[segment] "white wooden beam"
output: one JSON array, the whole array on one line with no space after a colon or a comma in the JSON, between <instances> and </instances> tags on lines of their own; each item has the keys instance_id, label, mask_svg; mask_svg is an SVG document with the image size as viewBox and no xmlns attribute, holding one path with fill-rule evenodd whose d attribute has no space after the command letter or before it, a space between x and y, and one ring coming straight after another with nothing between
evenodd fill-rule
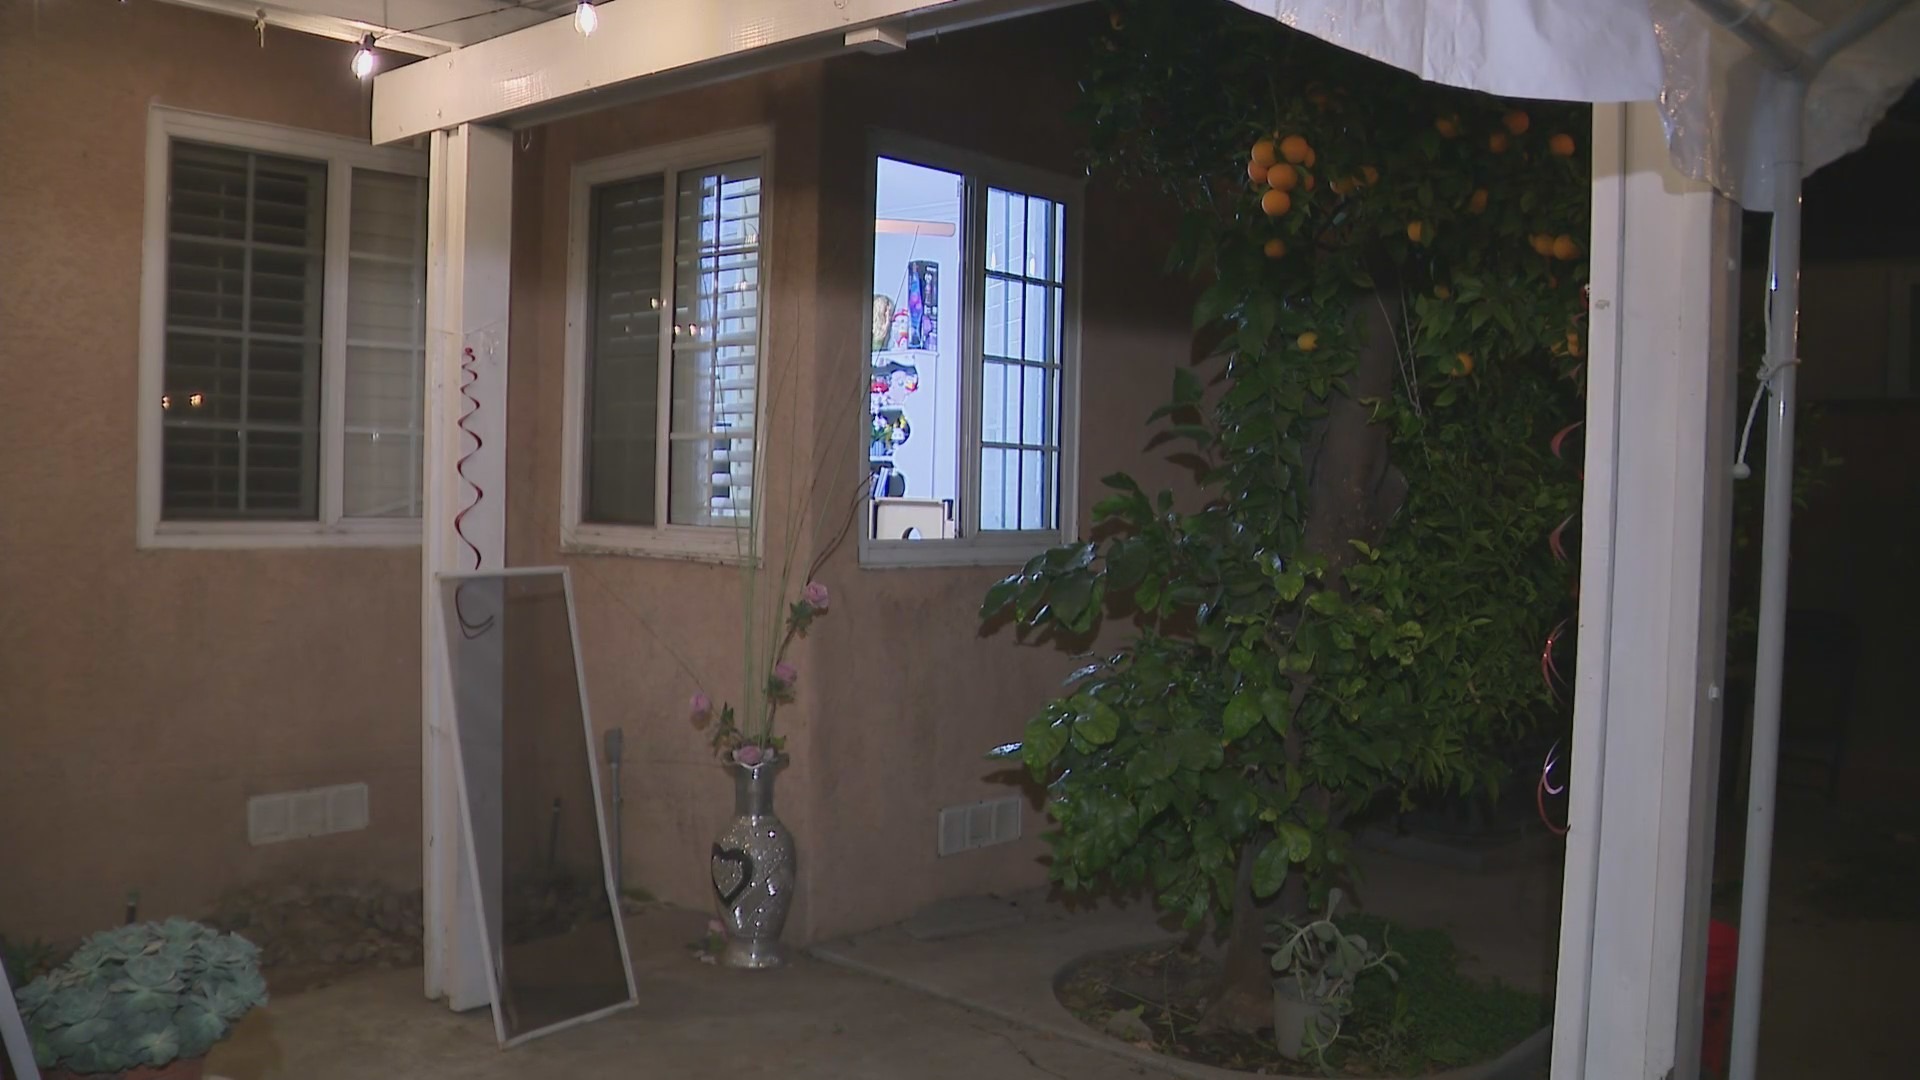
<instances>
[{"instance_id":1,"label":"white wooden beam","mask_svg":"<svg viewBox=\"0 0 1920 1080\"><path fill-rule=\"evenodd\" d=\"M848 44L848 34L885 25L888 37L913 37L1065 6L1078 0L616 0L598 5L599 29L589 38L576 33L570 19L555 19L375 77L371 140L384 144L463 123L498 122L535 110L544 115L581 107L586 97L669 73L696 81L722 79L809 56L828 55L873 43Z\"/></svg>"},{"instance_id":2,"label":"white wooden beam","mask_svg":"<svg viewBox=\"0 0 1920 1080\"><path fill-rule=\"evenodd\" d=\"M381 49L423 57L439 55L455 47L455 43L423 32L412 32L377 21L284 7L254 0L161 0L166 3L232 16L250 21L263 20L269 27L300 32L341 41L356 42L369 33L374 34Z\"/></svg>"},{"instance_id":3,"label":"white wooden beam","mask_svg":"<svg viewBox=\"0 0 1920 1080\"><path fill-rule=\"evenodd\" d=\"M1736 333L1738 213L1729 201L1674 172L1657 108L1645 103L1594 107L1592 285L1578 654L1571 775L1572 795L1562 914L1552 1073L1556 1080L1693 1077L1698 1069L1724 644Z\"/></svg>"},{"instance_id":4,"label":"white wooden beam","mask_svg":"<svg viewBox=\"0 0 1920 1080\"><path fill-rule=\"evenodd\" d=\"M507 330L510 275L512 135L499 129L463 125L433 133L430 158L429 255L422 579L424 904L427 996L446 998L457 1011L486 1005L491 999L469 853L463 840L443 605L437 573L505 567ZM470 745L467 765L483 773L498 764L477 758Z\"/></svg>"}]
</instances>

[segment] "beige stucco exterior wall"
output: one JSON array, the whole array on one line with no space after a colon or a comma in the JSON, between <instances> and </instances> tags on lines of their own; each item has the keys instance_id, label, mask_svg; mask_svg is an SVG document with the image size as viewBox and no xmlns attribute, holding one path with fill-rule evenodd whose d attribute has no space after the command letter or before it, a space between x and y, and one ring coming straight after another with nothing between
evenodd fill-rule
<instances>
[{"instance_id":1,"label":"beige stucco exterior wall","mask_svg":"<svg viewBox=\"0 0 1920 1080\"><path fill-rule=\"evenodd\" d=\"M561 553L559 534L568 182L572 164L728 128L770 123L775 145L769 196L770 347L764 364L775 415L767 422L769 529L781 534L796 519L776 503L790 476L804 489L820 474L833 481L799 521L812 550L836 527L838 507L864 470L864 440L816 438L815 432L864 422L864 336L872 292L865 230L869 127L883 128L1073 177L1082 175L1079 131L1068 114L1088 16L1075 13L920 41L896 57L853 56L585 116L536 129L517 152L509 433L509 559L518 565L561 560L573 568L595 726L626 729L627 882L683 905L710 907L707 849L731 812L731 785L684 714L689 693L702 684L717 698L737 697L741 572L734 568L656 559ZM801 700L781 714L794 761L781 780L780 810L802 845L798 899L788 938L802 942L894 921L939 898L1022 888L1044 882L1042 817L1028 805L1022 842L938 859L935 855L937 809L1019 791L983 751L1015 737L1072 664L1064 647L1019 644L1009 630L982 637L975 615L983 591L1011 568L861 569L850 541L819 575L833 589L833 609L797 651ZM1087 187L1083 290L1080 489L1083 526L1102 474L1132 468L1150 485L1180 483L1183 474L1144 446L1143 419L1169 392L1172 368L1190 355L1188 288L1159 273L1174 222L1171 213L1094 181Z\"/></svg>"},{"instance_id":2,"label":"beige stucco exterior wall","mask_svg":"<svg viewBox=\"0 0 1920 1080\"><path fill-rule=\"evenodd\" d=\"M249 23L160 4L40 4L0 0L0 380L9 402L0 442L0 933L64 937L120 922L126 890L140 890L142 915L201 914L218 891L245 880L295 873L377 878L417 888L421 867L418 550L140 551L134 546L137 359L146 129L149 102L364 137L369 98L347 69L351 46L288 32L270 32L263 50ZM253 848L246 839L247 796L357 780L371 785L368 831Z\"/></svg>"}]
</instances>

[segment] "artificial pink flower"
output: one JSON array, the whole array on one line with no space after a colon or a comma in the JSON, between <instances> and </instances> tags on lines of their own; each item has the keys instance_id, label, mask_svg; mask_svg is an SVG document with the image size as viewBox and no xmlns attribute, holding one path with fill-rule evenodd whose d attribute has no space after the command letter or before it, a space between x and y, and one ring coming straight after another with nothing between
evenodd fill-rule
<instances>
[{"instance_id":1,"label":"artificial pink flower","mask_svg":"<svg viewBox=\"0 0 1920 1080\"><path fill-rule=\"evenodd\" d=\"M759 746L752 744L746 744L735 750L734 757L738 763L747 766L753 766L759 764L762 760L762 752Z\"/></svg>"},{"instance_id":2,"label":"artificial pink flower","mask_svg":"<svg viewBox=\"0 0 1920 1080\"><path fill-rule=\"evenodd\" d=\"M784 685L791 686L797 679L797 669L790 663L783 661L775 665L773 672L774 679Z\"/></svg>"},{"instance_id":3,"label":"artificial pink flower","mask_svg":"<svg viewBox=\"0 0 1920 1080\"><path fill-rule=\"evenodd\" d=\"M697 692L692 695L689 704L690 714L696 718L703 717L711 712L712 704L708 695L703 692Z\"/></svg>"},{"instance_id":4,"label":"artificial pink flower","mask_svg":"<svg viewBox=\"0 0 1920 1080\"><path fill-rule=\"evenodd\" d=\"M810 582L805 587L802 594L804 601L811 607L817 611L824 612L829 609L830 597L828 587L819 582Z\"/></svg>"}]
</instances>

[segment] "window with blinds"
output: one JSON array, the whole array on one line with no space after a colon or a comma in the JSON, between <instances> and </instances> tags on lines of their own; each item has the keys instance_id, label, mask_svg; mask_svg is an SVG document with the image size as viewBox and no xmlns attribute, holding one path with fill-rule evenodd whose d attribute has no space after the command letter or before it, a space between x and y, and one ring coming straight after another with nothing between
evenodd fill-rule
<instances>
[{"instance_id":1,"label":"window with blinds","mask_svg":"<svg viewBox=\"0 0 1920 1080\"><path fill-rule=\"evenodd\" d=\"M588 275L581 438L581 521L590 524L736 527L751 522L762 292L760 259L761 171L757 159L714 166L680 169L593 186L588 197Z\"/></svg>"},{"instance_id":2,"label":"window with blinds","mask_svg":"<svg viewBox=\"0 0 1920 1080\"><path fill-rule=\"evenodd\" d=\"M159 512L161 522L328 522L352 518L416 518L420 515L424 405L425 182L423 177L177 138L167 145ZM330 184L347 185L345 200L329 200ZM345 203L344 221L329 221L328 208Z\"/></svg>"},{"instance_id":3,"label":"window with blinds","mask_svg":"<svg viewBox=\"0 0 1920 1080\"><path fill-rule=\"evenodd\" d=\"M177 141L172 145L168 219L161 505L164 518L311 519L318 511L321 333L327 168L321 163Z\"/></svg>"}]
</instances>

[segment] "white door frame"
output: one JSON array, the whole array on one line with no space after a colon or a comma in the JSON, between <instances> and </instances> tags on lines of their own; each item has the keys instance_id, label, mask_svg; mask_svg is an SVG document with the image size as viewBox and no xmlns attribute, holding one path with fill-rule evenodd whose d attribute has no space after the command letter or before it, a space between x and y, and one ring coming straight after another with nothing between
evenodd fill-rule
<instances>
[{"instance_id":1,"label":"white door frame","mask_svg":"<svg viewBox=\"0 0 1920 1080\"><path fill-rule=\"evenodd\" d=\"M1727 199L1673 171L1658 109L1643 103L1594 106L1590 337L1575 716L1552 1072L1556 1080L1691 1077L1698 1072L1722 686L1730 514L1734 364L1737 351L1738 211Z\"/></svg>"}]
</instances>

